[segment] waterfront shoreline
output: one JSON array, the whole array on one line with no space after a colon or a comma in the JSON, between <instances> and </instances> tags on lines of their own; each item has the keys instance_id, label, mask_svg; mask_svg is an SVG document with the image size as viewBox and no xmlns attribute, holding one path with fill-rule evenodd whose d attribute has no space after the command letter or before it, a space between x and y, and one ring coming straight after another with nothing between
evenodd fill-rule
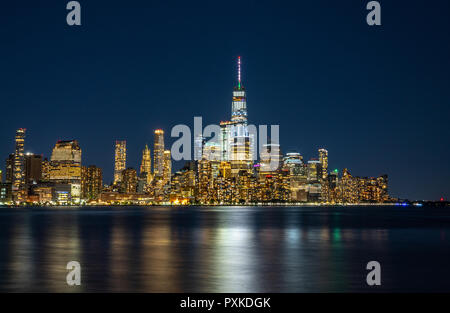
<instances>
[{"instance_id":1,"label":"waterfront shoreline","mask_svg":"<svg viewBox=\"0 0 450 313\"><path fill-rule=\"evenodd\" d=\"M28 204L22 205L16 205L0 204L0 207L9 208L15 208L38 207L46 208L65 207L69 208L90 207L166 207L343 207L372 207L377 206L381 207L398 206L422 206L427 203L420 202L408 203L403 202L401 203L350 203L346 204L340 203L331 204L323 203L296 203L282 204L278 203L260 204L169 204L165 203L157 204L90 204L55 205ZM446 202L443 206L450 206Z\"/></svg>"}]
</instances>

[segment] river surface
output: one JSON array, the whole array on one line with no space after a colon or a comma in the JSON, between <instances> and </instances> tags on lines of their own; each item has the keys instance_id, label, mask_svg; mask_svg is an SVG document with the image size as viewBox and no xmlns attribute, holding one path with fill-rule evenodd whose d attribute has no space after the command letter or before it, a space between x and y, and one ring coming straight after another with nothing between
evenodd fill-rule
<instances>
[{"instance_id":1,"label":"river surface","mask_svg":"<svg viewBox=\"0 0 450 313\"><path fill-rule=\"evenodd\" d=\"M263 207L162 207L108 207L0 208L0 292L390 292L433 291L450 292L450 210L424 207L380 206L354 207L345 206ZM366 266L369 261L378 261L381 266L381 286L368 286L366 282L367 271ZM81 264L81 286L70 286L66 283L67 265L72 260Z\"/></svg>"}]
</instances>

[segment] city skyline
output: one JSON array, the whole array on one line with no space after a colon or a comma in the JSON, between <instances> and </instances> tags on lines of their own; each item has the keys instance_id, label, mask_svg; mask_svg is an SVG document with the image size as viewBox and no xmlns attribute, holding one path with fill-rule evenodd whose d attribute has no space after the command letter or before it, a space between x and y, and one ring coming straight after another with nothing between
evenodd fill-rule
<instances>
[{"instance_id":1,"label":"city skyline","mask_svg":"<svg viewBox=\"0 0 450 313\"><path fill-rule=\"evenodd\" d=\"M220 121L220 131L215 142L212 138L194 137L190 143L192 151L191 158L183 161L186 168L195 159L195 194L191 195L196 203L211 203L210 194L215 188L224 189L235 188L228 185L211 187L209 181L218 175L236 177L238 182L243 171L254 177L263 184L265 179L284 169L291 173L288 201L295 202L294 197L301 202L330 202L338 201L359 203L359 196L345 195L342 190L346 188L355 189L357 184L378 184L379 178L386 195L382 197L383 201L395 201L393 196L388 194L388 180L386 174L370 177L366 175L361 182L354 181L347 166L341 170L341 177L338 169L328 172L328 150L319 147L317 158L311 156L308 160L298 151L287 151L284 155L278 140L274 142L269 138L260 151L253 135L249 132L248 116L246 100L247 94L242 81L241 56L237 56L237 84L233 89L231 105L231 121ZM77 140L58 140L52 151L49 163L43 154L25 153L24 146L26 128L20 128L16 131L15 144L15 152L6 159L6 172L13 178L6 182L11 184L11 196L16 201L26 201L28 190L29 162L25 162L25 157L39 156L39 162L48 162L48 172L44 173L41 167L38 172L49 177L48 182L61 183L70 183L69 191L64 188L62 200L66 201L70 198L78 204L82 199L99 201L101 193L110 191L128 194L151 194L153 201L172 202L165 189L174 188L171 179L173 175L177 176L180 172L173 173L171 151L165 149L164 129L154 129L153 170L151 164L152 155L147 143L142 151L141 163L135 166L127 164L127 140L115 140L113 181L103 183L104 171L96 165L81 165L81 149ZM336 187L339 181L344 181L350 177L347 187L341 187L340 196L329 190L330 186ZM303 167L305 181L292 182L293 176ZM294 169L296 162L289 162L293 159L298 159L300 167ZM40 177L31 182L35 184L45 180ZM225 175L224 163L229 167L229 174ZM252 159L252 152L257 150L256 154L258 159ZM246 195L246 201L257 201ZM40 194L37 199L48 199ZM214 175L213 162L217 173ZM428 199L408 199L412 200L430 200ZM307 192L299 196L299 192ZM11 163L12 169L8 170Z\"/></svg>"},{"instance_id":2,"label":"city skyline","mask_svg":"<svg viewBox=\"0 0 450 313\"><path fill-rule=\"evenodd\" d=\"M182 158L186 162L183 169L172 174L172 150L166 150L164 130L158 128L154 132L153 159L153 172L151 168L151 153L147 143L142 153L142 159L139 169L127 165L127 140L116 140L114 155L114 180L110 183L103 184L103 170L95 165L82 165L82 150L77 140L57 140L49 160L40 155L34 163L33 153L24 153L26 129L21 128L16 131L14 154L10 154L6 161L7 179L0 186L0 202L14 204L31 203L43 205L88 204L208 204L221 205L225 204L318 203L326 204L399 203L397 199L389 196L388 179L387 174L376 177L354 177L347 168L343 168L341 177L338 169L328 172L328 149L318 148L318 158L310 158L307 162L299 152L283 154L279 141L279 133L271 129L270 134L261 134L261 130L248 123L247 94L242 80L241 57L237 56L237 78L231 102L231 120L215 125L214 136L206 134L208 126L199 133L194 130L194 138L189 138L187 144L174 149L174 153L181 149L193 152ZM40 177L30 180L32 163ZM276 128L280 125L270 125Z\"/></svg>"},{"instance_id":3,"label":"city skyline","mask_svg":"<svg viewBox=\"0 0 450 313\"><path fill-rule=\"evenodd\" d=\"M450 1L356 1L230 0L226 1L96 0L51 0L26 2L5 1L0 10L0 282L0 293L74 294L87 293L138 293L151 309L169 311L279 311L285 306L297 312L304 294L351 294L444 293L450 291L450 161L450 122Z\"/></svg>"},{"instance_id":4,"label":"city skyline","mask_svg":"<svg viewBox=\"0 0 450 313\"><path fill-rule=\"evenodd\" d=\"M27 144L25 151L49 156L55 140L76 139L82 144L84 164L95 164L105 170L105 181L111 181L114 160L103 153L112 149L116 139L126 139L130 164L138 170L143 146L153 141L153 130L161 128L167 131L176 123L192 123L192 117L200 115L209 123L228 118L230 92L235 80L234 58L239 54L247 61L243 65L251 120L256 124L279 123L282 151L298 151L307 158L312 157L321 146L330 151L330 166L340 169L347 167L358 176L375 176L387 172L390 178L390 191L393 196L436 200L449 197L449 164L439 160L449 155L448 101L449 43L445 40L449 22L442 12L448 12L449 4L444 2L430 6L424 1L416 1L405 8L399 4L385 4L383 30L369 28L365 22L365 8L345 3L318 2L280 6L270 2L200 5L179 2L179 10L172 12L173 4L141 4L124 8L119 2L105 9L99 3L91 4L83 14L84 24L76 30L63 25L60 4L50 2L36 15L37 3L21 9L17 3L8 3L1 14L6 26L1 32L6 47L0 53L4 71L1 78L3 111L1 151L5 157L14 150L11 134L20 127L27 127ZM435 17L425 24L411 23L410 17L416 12ZM231 15L238 20L237 26L229 20ZM176 22L170 23L165 17L172 15ZM19 18L25 22L19 25L11 21ZM117 26L110 21L121 18ZM184 165L173 163L176 170ZM29 50L31 44L40 48ZM101 25L110 25L108 31Z\"/></svg>"}]
</instances>

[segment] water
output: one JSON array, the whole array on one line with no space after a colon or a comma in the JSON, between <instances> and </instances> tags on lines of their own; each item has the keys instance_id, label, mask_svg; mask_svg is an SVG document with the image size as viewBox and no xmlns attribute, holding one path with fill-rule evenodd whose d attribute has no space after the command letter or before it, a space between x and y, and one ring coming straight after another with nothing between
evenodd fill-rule
<instances>
[{"instance_id":1,"label":"water","mask_svg":"<svg viewBox=\"0 0 450 313\"><path fill-rule=\"evenodd\" d=\"M58 208L0 208L0 291L5 292L371 292L450 291L450 209L403 207L192 207L112 207ZM370 287L366 284L366 264L373 259L381 263L382 286ZM69 287L66 282L66 264L73 260L81 262L82 286Z\"/></svg>"}]
</instances>

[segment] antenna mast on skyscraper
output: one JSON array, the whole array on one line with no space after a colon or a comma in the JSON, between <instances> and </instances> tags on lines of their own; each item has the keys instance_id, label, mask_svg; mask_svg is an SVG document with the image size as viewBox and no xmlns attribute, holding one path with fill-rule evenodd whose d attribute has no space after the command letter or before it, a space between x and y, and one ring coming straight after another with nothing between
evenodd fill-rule
<instances>
[{"instance_id":1,"label":"antenna mast on skyscraper","mask_svg":"<svg viewBox=\"0 0 450 313\"><path fill-rule=\"evenodd\" d=\"M242 57L238 56L238 88L241 89L241 58Z\"/></svg>"}]
</instances>

